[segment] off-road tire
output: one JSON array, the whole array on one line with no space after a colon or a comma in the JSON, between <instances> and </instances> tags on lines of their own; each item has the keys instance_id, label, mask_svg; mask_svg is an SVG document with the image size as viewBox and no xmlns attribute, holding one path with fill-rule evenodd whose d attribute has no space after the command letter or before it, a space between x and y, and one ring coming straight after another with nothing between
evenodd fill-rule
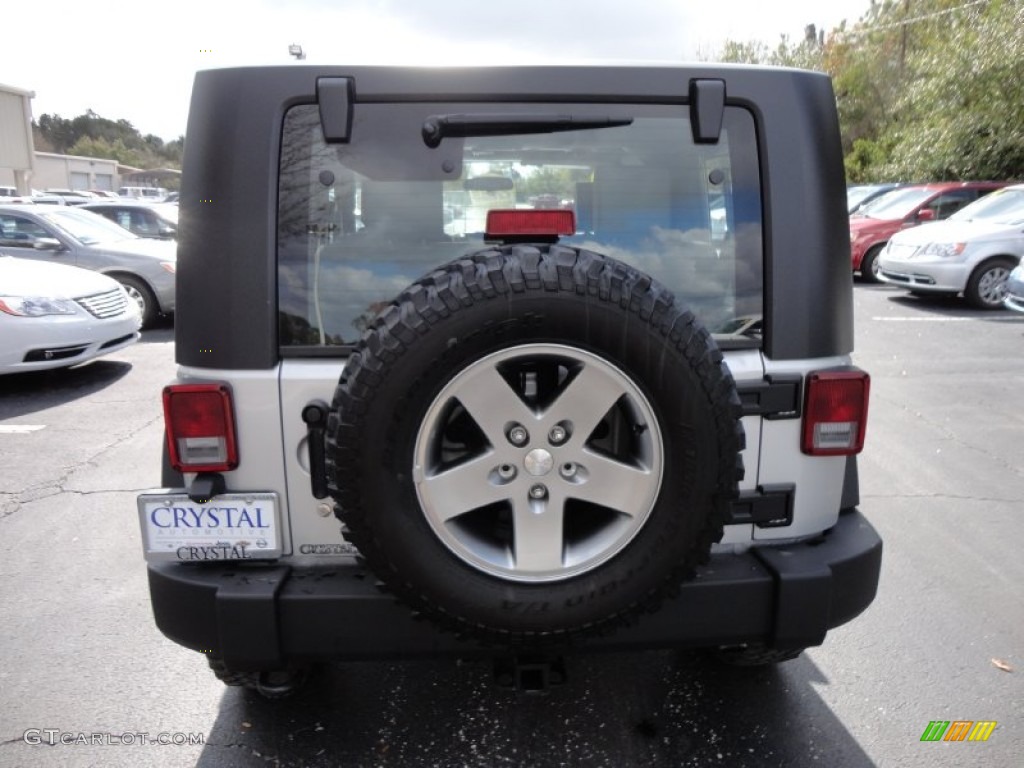
<instances>
[{"instance_id":1,"label":"off-road tire","mask_svg":"<svg viewBox=\"0 0 1024 768\"><path fill-rule=\"evenodd\" d=\"M598 254L561 246L512 245L477 252L426 275L401 294L376 318L348 360L333 400L327 430L328 483L348 539L360 550L369 567L397 597L442 627L484 642L521 645L563 642L580 635L603 633L653 609L706 559L711 545L721 538L725 509L736 494L742 474L741 409L734 383L712 338L691 313L677 306L671 293L644 273ZM538 394L549 364L566 373L549 411L583 369L600 371L627 392L597 422L619 417L619 408L637 416L626 444L660 441L661 474L641 523L622 538L599 538L609 551L564 572L518 570L520 552L512 552L508 568L487 561L493 536L515 536L515 529L535 519L516 512L536 475L551 487L553 504L564 466L555 459L555 468L510 462L499 466L523 481L504 513L483 505L472 513L487 517L478 562L474 527L468 535L469 545L437 521L437 511L427 498L423 446L457 419L436 415L463 405L456 397L447 406L444 394L464 376L509 364L516 367L510 384L535 375ZM503 443L509 433L482 430L480 422L500 423L505 416L476 412L459 440L482 445L478 457L511 450ZM584 465L593 458L590 441L602 430L580 430L574 449ZM542 456L549 452L544 440L554 432L530 436ZM566 554L570 545L569 522L557 522ZM511 516L511 535L495 519ZM487 379L492 389L505 387L497 375ZM463 399L480 390L467 384ZM507 400L513 411L526 404Z\"/></svg>"}]
</instances>

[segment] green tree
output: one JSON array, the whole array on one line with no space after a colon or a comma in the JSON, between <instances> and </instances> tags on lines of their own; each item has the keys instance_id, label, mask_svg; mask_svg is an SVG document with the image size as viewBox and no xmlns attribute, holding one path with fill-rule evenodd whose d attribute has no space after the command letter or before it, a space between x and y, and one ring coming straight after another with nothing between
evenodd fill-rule
<instances>
[{"instance_id":1,"label":"green tree","mask_svg":"<svg viewBox=\"0 0 1024 768\"><path fill-rule=\"evenodd\" d=\"M52 152L65 153L75 142L76 138L73 133L70 121L55 115L43 114L34 125L36 135L35 144L47 146Z\"/></svg>"},{"instance_id":2,"label":"green tree","mask_svg":"<svg viewBox=\"0 0 1024 768\"><path fill-rule=\"evenodd\" d=\"M896 179L1007 179L1024 177L1024 2L1015 0L873 0L869 9L855 24L844 23L825 35L815 35L811 26L801 42L793 44L784 37L775 49L761 43L727 41L719 58L724 61L792 66L824 71L832 77L837 100L848 178L852 181Z\"/></svg>"},{"instance_id":3,"label":"green tree","mask_svg":"<svg viewBox=\"0 0 1024 768\"><path fill-rule=\"evenodd\" d=\"M142 151L126 146L123 140L119 138L111 142L103 138L91 138L87 136L83 136L68 150L68 154L113 159L124 165L135 167L147 167L147 157Z\"/></svg>"},{"instance_id":4,"label":"green tree","mask_svg":"<svg viewBox=\"0 0 1024 768\"><path fill-rule=\"evenodd\" d=\"M541 195L554 195L560 199L574 199L576 195L576 186L577 182L589 180L589 169L566 167L547 167L541 168L523 177L516 185L518 197L521 203L528 201L530 197Z\"/></svg>"},{"instance_id":5,"label":"green tree","mask_svg":"<svg viewBox=\"0 0 1024 768\"><path fill-rule=\"evenodd\" d=\"M33 124L35 144L39 150L68 154L74 154L115 159L124 164L142 168L172 167L180 169L184 136L165 144L161 138L152 134L142 136L132 123L124 119L112 120L103 117L88 109L84 114L69 120L56 115L44 114Z\"/></svg>"},{"instance_id":6,"label":"green tree","mask_svg":"<svg viewBox=\"0 0 1024 768\"><path fill-rule=\"evenodd\" d=\"M1024 177L1024 5L1018 0L993 0L988 3L963 7L941 19L933 18L917 32L927 41L909 55L907 86L899 103L900 119L889 128L895 142L884 170L895 177L950 179L1008 179Z\"/></svg>"}]
</instances>

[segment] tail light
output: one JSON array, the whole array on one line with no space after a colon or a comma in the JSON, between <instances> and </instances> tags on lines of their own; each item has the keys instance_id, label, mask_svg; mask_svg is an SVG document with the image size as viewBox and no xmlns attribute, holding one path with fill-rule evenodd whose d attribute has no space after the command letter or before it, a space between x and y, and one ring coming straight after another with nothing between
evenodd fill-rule
<instances>
[{"instance_id":1,"label":"tail light","mask_svg":"<svg viewBox=\"0 0 1024 768\"><path fill-rule=\"evenodd\" d=\"M560 236L575 234L575 215L571 209L494 209L487 212L486 227L484 239L488 241L511 241L515 239L556 240Z\"/></svg>"},{"instance_id":2,"label":"tail light","mask_svg":"<svg viewBox=\"0 0 1024 768\"><path fill-rule=\"evenodd\" d=\"M803 453L816 456L851 455L859 453L863 448L866 425L870 379L867 373L857 370L841 371L820 371L809 374L807 383L801 448Z\"/></svg>"},{"instance_id":3,"label":"tail light","mask_svg":"<svg viewBox=\"0 0 1024 768\"><path fill-rule=\"evenodd\" d=\"M207 472L228 471L238 467L238 455L231 392L228 386L223 384L189 384L167 386L163 392L164 413L171 467L180 472Z\"/></svg>"}]
</instances>

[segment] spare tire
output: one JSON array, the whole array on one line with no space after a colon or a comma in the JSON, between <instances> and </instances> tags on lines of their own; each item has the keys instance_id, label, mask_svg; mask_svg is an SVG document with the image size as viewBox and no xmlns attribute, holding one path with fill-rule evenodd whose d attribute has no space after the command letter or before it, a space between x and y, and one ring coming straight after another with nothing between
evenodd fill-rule
<instances>
[{"instance_id":1,"label":"spare tire","mask_svg":"<svg viewBox=\"0 0 1024 768\"><path fill-rule=\"evenodd\" d=\"M740 407L735 385L711 336L668 290L637 270L596 253L560 246L511 245L484 250L449 264L417 281L379 314L347 362L330 410L327 444L329 485L346 534L387 589L441 626L489 643L538 643L603 632L653 608L691 574L721 536L724 511L742 479Z\"/></svg>"}]
</instances>

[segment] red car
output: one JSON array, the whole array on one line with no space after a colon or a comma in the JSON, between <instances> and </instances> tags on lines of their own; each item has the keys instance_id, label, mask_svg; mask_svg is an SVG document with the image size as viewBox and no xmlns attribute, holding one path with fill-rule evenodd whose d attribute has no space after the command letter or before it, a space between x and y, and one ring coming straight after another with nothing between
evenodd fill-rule
<instances>
[{"instance_id":1,"label":"red car","mask_svg":"<svg viewBox=\"0 0 1024 768\"><path fill-rule=\"evenodd\" d=\"M864 282L877 282L877 259L890 237L898 231L924 223L947 218L964 206L997 189L1006 186L1007 182L940 182L942 183L919 184L899 188L880 196L850 217L850 235L852 270L859 271Z\"/></svg>"}]
</instances>

